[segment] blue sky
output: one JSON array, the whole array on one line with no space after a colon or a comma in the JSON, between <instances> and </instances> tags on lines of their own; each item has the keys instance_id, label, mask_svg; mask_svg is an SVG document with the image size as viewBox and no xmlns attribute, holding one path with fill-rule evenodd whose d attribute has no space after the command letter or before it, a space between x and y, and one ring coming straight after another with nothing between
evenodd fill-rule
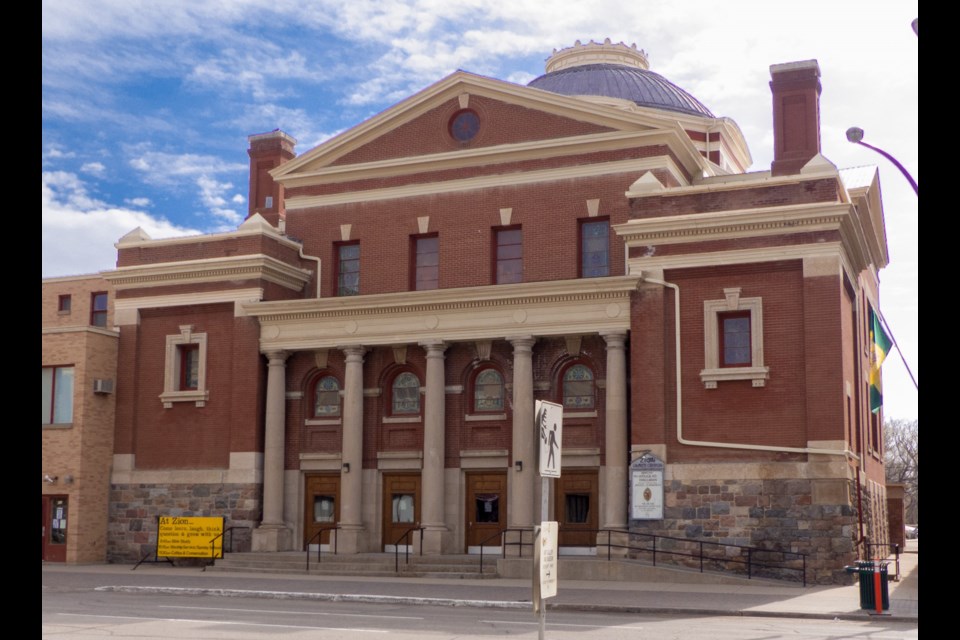
<instances>
[{"instance_id":1,"label":"blue sky","mask_svg":"<svg viewBox=\"0 0 960 640\"><path fill-rule=\"evenodd\" d=\"M725 4L714 2L495 0L191 0L44 0L42 8L42 277L94 272L115 266L114 241L139 225L153 237L234 229L247 210L247 135L280 128L297 138L300 154L458 69L524 84L541 73L551 50L591 39L634 42L649 53L652 69L691 92L716 114L734 119L741 126L754 158L753 170L767 169L773 152L769 87L769 64L817 58L822 72L821 118L824 155L840 167L879 165L892 264L881 272L883 310L914 369L918 370L918 202L901 176L883 158L845 141L844 131L854 124L866 129L866 140L895 154L918 179L918 39L909 28L919 3L888 0L792 3L746 0ZM893 354L885 367L888 417L918 418L918 397Z\"/></svg>"}]
</instances>

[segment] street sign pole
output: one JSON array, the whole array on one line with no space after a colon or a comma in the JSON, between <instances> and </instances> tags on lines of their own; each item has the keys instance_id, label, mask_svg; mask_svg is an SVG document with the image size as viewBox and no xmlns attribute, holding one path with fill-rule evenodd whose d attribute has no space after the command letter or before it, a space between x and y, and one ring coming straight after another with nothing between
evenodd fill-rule
<instances>
[{"instance_id":1,"label":"street sign pole","mask_svg":"<svg viewBox=\"0 0 960 640\"><path fill-rule=\"evenodd\" d=\"M553 479L560 477L561 469L562 425L563 409L562 405L538 400L535 407L535 430L539 442L538 453L538 468L541 479L541 510L540 526L536 528L533 579L533 592L534 610L539 616L539 640L544 640L546 624L546 598L555 596L559 567L557 536L557 526L555 522L550 522L550 502L553 486ZM544 563L549 561L549 592L544 590ZM546 560L540 554L546 555L553 554Z\"/></svg>"}]
</instances>

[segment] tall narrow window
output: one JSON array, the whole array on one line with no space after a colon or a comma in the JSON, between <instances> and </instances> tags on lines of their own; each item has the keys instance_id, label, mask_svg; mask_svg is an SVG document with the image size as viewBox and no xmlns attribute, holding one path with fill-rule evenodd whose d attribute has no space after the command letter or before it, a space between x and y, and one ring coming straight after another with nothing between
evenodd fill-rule
<instances>
[{"instance_id":1,"label":"tall narrow window","mask_svg":"<svg viewBox=\"0 0 960 640\"><path fill-rule=\"evenodd\" d=\"M751 319L749 310L718 314L718 332L720 339L720 367L735 367L750 366L752 357L751 346Z\"/></svg>"},{"instance_id":2,"label":"tall narrow window","mask_svg":"<svg viewBox=\"0 0 960 640\"><path fill-rule=\"evenodd\" d=\"M99 327L106 327L107 323L107 308L108 294L104 292L91 293L91 311L90 324Z\"/></svg>"},{"instance_id":3,"label":"tall narrow window","mask_svg":"<svg viewBox=\"0 0 960 640\"><path fill-rule=\"evenodd\" d=\"M474 404L473 409L475 413L490 412L504 412L504 381L502 376L496 369L486 368L475 375L473 393Z\"/></svg>"},{"instance_id":4,"label":"tall narrow window","mask_svg":"<svg viewBox=\"0 0 960 640\"><path fill-rule=\"evenodd\" d=\"M180 370L180 375L179 390L184 391L197 390L199 385L200 357L200 353L199 344L195 343L178 345Z\"/></svg>"},{"instance_id":5,"label":"tall narrow window","mask_svg":"<svg viewBox=\"0 0 960 640\"><path fill-rule=\"evenodd\" d=\"M337 257L337 269L336 280L338 296L346 296L359 295L360 291L359 283L360 277L360 244L354 243L336 245Z\"/></svg>"},{"instance_id":6,"label":"tall narrow window","mask_svg":"<svg viewBox=\"0 0 960 640\"><path fill-rule=\"evenodd\" d=\"M59 424L69 424L73 422L73 403L74 369L71 365L67 367L42 367L42 425Z\"/></svg>"},{"instance_id":7,"label":"tall narrow window","mask_svg":"<svg viewBox=\"0 0 960 640\"><path fill-rule=\"evenodd\" d=\"M66 294L64 295L60 295L58 299L58 312L62 314L68 314L71 312L72 302L72 298L70 294Z\"/></svg>"},{"instance_id":8,"label":"tall narrow window","mask_svg":"<svg viewBox=\"0 0 960 640\"><path fill-rule=\"evenodd\" d=\"M562 377L563 403L564 409L575 410L590 410L595 408L594 375L590 368L582 364L576 364L566 369Z\"/></svg>"},{"instance_id":9,"label":"tall narrow window","mask_svg":"<svg viewBox=\"0 0 960 640\"><path fill-rule=\"evenodd\" d=\"M419 236L413 238L413 257L411 278L414 290L432 290L438 288L439 276L439 238L435 235Z\"/></svg>"},{"instance_id":10,"label":"tall narrow window","mask_svg":"<svg viewBox=\"0 0 960 640\"><path fill-rule=\"evenodd\" d=\"M495 282L499 284L518 283L523 281L523 265L522 230L518 227L507 228L495 230Z\"/></svg>"},{"instance_id":11,"label":"tall narrow window","mask_svg":"<svg viewBox=\"0 0 960 640\"><path fill-rule=\"evenodd\" d=\"M394 415L407 415L420 413L420 382L418 378L414 373L408 371L401 373L394 378L391 389L391 413Z\"/></svg>"},{"instance_id":12,"label":"tall narrow window","mask_svg":"<svg viewBox=\"0 0 960 640\"><path fill-rule=\"evenodd\" d=\"M327 375L321 377L315 381L314 386L313 398L312 417L317 418L328 418L340 416L340 390L339 381L333 376Z\"/></svg>"},{"instance_id":13,"label":"tall narrow window","mask_svg":"<svg viewBox=\"0 0 960 640\"><path fill-rule=\"evenodd\" d=\"M610 275L609 248L609 220L603 219L582 221L580 225L580 275L585 278L592 277L601 277Z\"/></svg>"}]
</instances>

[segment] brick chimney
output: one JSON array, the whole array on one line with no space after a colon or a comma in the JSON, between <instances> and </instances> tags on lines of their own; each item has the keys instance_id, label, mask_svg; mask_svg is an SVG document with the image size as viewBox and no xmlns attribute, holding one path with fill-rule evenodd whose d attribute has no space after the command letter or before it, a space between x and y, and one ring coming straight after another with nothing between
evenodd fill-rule
<instances>
[{"instance_id":1,"label":"brick chimney","mask_svg":"<svg viewBox=\"0 0 960 640\"><path fill-rule=\"evenodd\" d=\"M770 66L773 105L774 154L771 170L772 176L795 174L812 158L820 153L820 132L819 99L821 90L819 65L816 60L802 61Z\"/></svg>"},{"instance_id":2,"label":"brick chimney","mask_svg":"<svg viewBox=\"0 0 960 640\"><path fill-rule=\"evenodd\" d=\"M274 181L269 171L295 157L296 140L278 129L271 132L248 136L250 164L248 218L258 212L273 226L279 226L279 223L285 216L283 187Z\"/></svg>"}]
</instances>

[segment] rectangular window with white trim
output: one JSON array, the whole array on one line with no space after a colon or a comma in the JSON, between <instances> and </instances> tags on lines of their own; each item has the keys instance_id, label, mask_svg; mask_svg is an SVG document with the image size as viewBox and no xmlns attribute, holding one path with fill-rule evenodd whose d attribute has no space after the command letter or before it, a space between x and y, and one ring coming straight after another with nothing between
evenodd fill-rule
<instances>
[{"instance_id":1,"label":"rectangular window with white trim","mask_svg":"<svg viewBox=\"0 0 960 640\"><path fill-rule=\"evenodd\" d=\"M705 363L700 377L706 389L716 389L721 381L750 380L754 387L764 387L769 376L769 367L764 365L763 350L763 328L762 297L741 297L741 288L724 288L724 299L704 300L704 343Z\"/></svg>"}]
</instances>

